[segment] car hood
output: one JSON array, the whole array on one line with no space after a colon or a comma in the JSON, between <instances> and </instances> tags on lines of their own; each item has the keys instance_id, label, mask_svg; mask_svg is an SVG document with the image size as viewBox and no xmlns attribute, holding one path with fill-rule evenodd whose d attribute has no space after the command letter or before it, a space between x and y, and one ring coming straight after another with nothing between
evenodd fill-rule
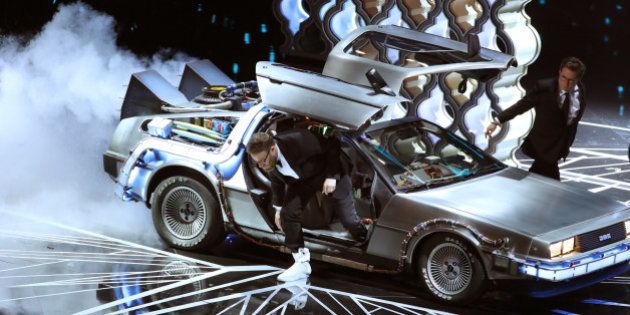
<instances>
[{"instance_id":1,"label":"car hood","mask_svg":"<svg viewBox=\"0 0 630 315\"><path fill-rule=\"evenodd\" d=\"M420 203L445 206L455 211L464 212L483 221L531 236L537 236L545 234L557 234L552 232L573 226L579 228L569 233L583 233L585 229L595 229L600 226L609 225L620 220L622 211L628 207L620 202L537 175L513 168L508 168L501 171L463 182L419 192L412 193L407 196Z\"/></svg>"}]
</instances>

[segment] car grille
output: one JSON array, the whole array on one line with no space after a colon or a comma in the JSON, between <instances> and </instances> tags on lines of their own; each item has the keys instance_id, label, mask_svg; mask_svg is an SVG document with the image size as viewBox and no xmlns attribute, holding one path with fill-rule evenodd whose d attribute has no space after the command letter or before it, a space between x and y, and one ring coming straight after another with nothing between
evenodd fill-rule
<instances>
[{"instance_id":1,"label":"car grille","mask_svg":"<svg viewBox=\"0 0 630 315\"><path fill-rule=\"evenodd\" d=\"M597 230L582 234L577 236L577 245L580 252L585 252L625 239L626 235L625 227L623 222L621 222L616 224Z\"/></svg>"}]
</instances>

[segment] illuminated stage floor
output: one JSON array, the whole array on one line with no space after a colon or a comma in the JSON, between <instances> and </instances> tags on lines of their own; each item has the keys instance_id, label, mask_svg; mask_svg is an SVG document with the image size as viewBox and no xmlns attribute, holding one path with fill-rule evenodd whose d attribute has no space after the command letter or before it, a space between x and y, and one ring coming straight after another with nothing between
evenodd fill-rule
<instances>
[{"instance_id":1,"label":"illuminated stage floor","mask_svg":"<svg viewBox=\"0 0 630 315\"><path fill-rule=\"evenodd\" d=\"M429 299L409 275L392 276L366 273L313 261L313 275L308 282L283 284L275 282L276 275L289 265L290 256L254 246L235 236L229 237L213 255L177 252L169 249L156 249L32 217L14 209L0 209L3 218L0 225L0 314L137 314L178 312L182 314L237 314L241 313L278 314L359 314L363 313L380 314L504 313L517 314L628 314L630 310L630 272L586 288L552 298L538 299L528 297L522 289L522 283L500 283L478 302L467 308L441 305ZM623 202L630 203L630 166L627 149L630 129L623 125L605 125L594 116L586 116L571 154L561 165L562 181ZM531 161L518 154L521 165L526 168ZM135 233L156 233L152 230Z\"/></svg>"},{"instance_id":2,"label":"illuminated stage floor","mask_svg":"<svg viewBox=\"0 0 630 315\"><path fill-rule=\"evenodd\" d=\"M490 292L470 308L448 307L434 303L407 277L370 274L317 262L313 263L314 275L308 282L276 283L275 276L282 270L270 265L286 265L289 260L288 255L279 255L273 251L254 247L236 237L228 238L218 251L221 256L180 254L154 249L77 229L4 213L6 219L0 227L0 276L2 280L0 309L7 314L134 314L179 312L183 314L284 314L300 313L309 314L443 314L447 312L458 313L555 313L559 314L586 313L627 314L629 308L627 288L630 284L630 273L591 287L550 299L534 299L521 294L511 294L509 286Z\"/></svg>"}]
</instances>

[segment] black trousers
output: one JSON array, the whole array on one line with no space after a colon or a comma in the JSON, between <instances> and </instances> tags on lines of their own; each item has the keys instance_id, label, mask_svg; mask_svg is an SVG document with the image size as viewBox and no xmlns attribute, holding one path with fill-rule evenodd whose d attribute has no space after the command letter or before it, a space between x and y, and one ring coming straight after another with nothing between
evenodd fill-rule
<instances>
[{"instance_id":1,"label":"black trousers","mask_svg":"<svg viewBox=\"0 0 630 315\"><path fill-rule=\"evenodd\" d=\"M529 170L530 172L545 176L559 181L560 177L559 168L557 162L553 162L551 163L544 161L540 159L535 159L532 165Z\"/></svg>"},{"instance_id":2,"label":"black trousers","mask_svg":"<svg viewBox=\"0 0 630 315\"><path fill-rule=\"evenodd\" d=\"M293 251L291 252L297 252L299 248L304 247L302 227L302 214L303 210L316 192L322 188L323 180L310 181L310 182L291 185L287 191L287 202L281 212L282 227L285 234L285 245ZM367 231L357 214L351 192L352 188L349 176L343 176L337 182L335 192L329 195L323 194L324 199L323 202L333 210L335 215L355 239L362 241L366 238Z\"/></svg>"}]
</instances>

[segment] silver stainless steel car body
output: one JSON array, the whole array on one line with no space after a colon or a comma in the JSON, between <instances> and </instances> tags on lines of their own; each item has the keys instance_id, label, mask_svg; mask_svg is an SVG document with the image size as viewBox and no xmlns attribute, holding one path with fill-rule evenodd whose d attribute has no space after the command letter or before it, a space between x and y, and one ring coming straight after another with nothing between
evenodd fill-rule
<instances>
[{"instance_id":1,"label":"silver stainless steel car body","mask_svg":"<svg viewBox=\"0 0 630 315\"><path fill-rule=\"evenodd\" d=\"M484 272L489 279L512 279L535 278L551 281L568 280L614 265L627 264L630 259L630 231L624 230L630 218L630 208L622 204L519 169L505 166L464 140L437 126L419 119L409 118L388 121L387 109L405 101L402 97L383 94L356 83L367 67L377 68L396 91L402 79L411 73L399 66L365 64L363 60L344 59L338 51L353 42L349 39L341 42L333 50L326 66L332 77L262 61L256 67L262 102L247 111L214 110L174 114L157 114L122 119L104 156L105 169L117 183L117 193L122 199L146 202L149 207L156 202L156 187L169 176L184 174L201 180L216 197L223 222L227 229L235 229L253 239L281 245L285 236L276 228L264 201L266 178L247 158L245 147L253 133L268 128L278 117L319 121L335 127L345 140L347 147L368 162L372 172L367 208L375 221L372 234L365 244L356 244L343 229L306 229L306 244L314 253L314 258L368 271L400 271L415 264L425 241L438 234L454 235L468 242L482 262ZM492 172L463 175L445 185L427 186L412 190L401 189L387 175L380 160L369 156L362 144L367 133L414 124L434 131L434 136L447 138L497 167ZM205 146L173 137L159 137L149 134L146 125L157 118L176 120L209 119L218 118L234 121L234 127L221 145ZM465 45L399 28L368 27L352 34L351 39L369 31L450 48L465 52ZM483 49L480 56L489 60L479 63L469 62L451 67L440 65L421 68L423 72L483 69L504 69L511 63L509 56ZM550 245L572 238L577 241L593 233L603 234L601 244L584 251L577 249L552 258Z\"/></svg>"}]
</instances>

